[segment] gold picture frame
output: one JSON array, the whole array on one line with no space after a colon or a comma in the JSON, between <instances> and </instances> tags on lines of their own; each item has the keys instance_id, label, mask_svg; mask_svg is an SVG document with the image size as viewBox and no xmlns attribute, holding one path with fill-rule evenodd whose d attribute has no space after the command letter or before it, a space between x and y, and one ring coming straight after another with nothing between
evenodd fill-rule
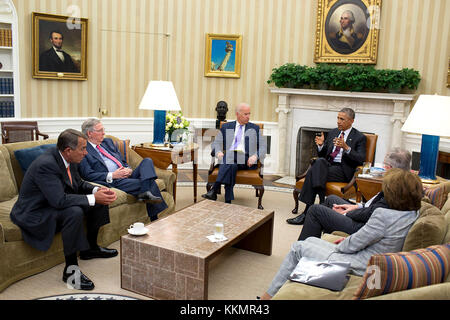
<instances>
[{"instance_id":1,"label":"gold picture frame","mask_svg":"<svg viewBox=\"0 0 450 320\"><path fill-rule=\"evenodd\" d=\"M240 78L241 68L242 40L242 35L218 34L206 34L205 70L205 77L212 77Z\"/></svg>"},{"instance_id":2,"label":"gold picture frame","mask_svg":"<svg viewBox=\"0 0 450 320\"><path fill-rule=\"evenodd\" d=\"M84 18L77 18L66 16L32 12L32 77L40 79L75 80L87 80L87 60L88 26L88 20Z\"/></svg>"},{"instance_id":3,"label":"gold picture frame","mask_svg":"<svg viewBox=\"0 0 450 320\"><path fill-rule=\"evenodd\" d=\"M450 88L450 57L449 59L448 73L447 78L447 87Z\"/></svg>"},{"instance_id":4,"label":"gold picture frame","mask_svg":"<svg viewBox=\"0 0 450 320\"><path fill-rule=\"evenodd\" d=\"M349 63L376 64L377 60L380 22L381 8L382 0L318 0L318 5L314 62L319 63Z\"/></svg>"}]
</instances>

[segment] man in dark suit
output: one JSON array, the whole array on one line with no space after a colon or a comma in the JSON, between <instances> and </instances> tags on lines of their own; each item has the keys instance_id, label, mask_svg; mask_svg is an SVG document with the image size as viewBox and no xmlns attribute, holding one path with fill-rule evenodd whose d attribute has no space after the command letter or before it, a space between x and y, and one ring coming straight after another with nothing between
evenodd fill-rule
<instances>
[{"instance_id":1,"label":"man in dark suit","mask_svg":"<svg viewBox=\"0 0 450 320\"><path fill-rule=\"evenodd\" d=\"M354 121L355 115L354 111L350 108L344 108L338 113L337 120L337 127L329 132L326 141L323 133L315 138L315 142L318 148L318 153L319 157L312 165L308 171L301 192L298 199L306 204L304 212L295 218L287 219L288 224L295 224L299 225L304 223L305 216L310 206L314 204L316 195L319 195L320 203L324 202L326 182L349 182L354 174L356 167L363 164L366 156L366 136L352 126Z\"/></svg>"},{"instance_id":2,"label":"man in dark suit","mask_svg":"<svg viewBox=\"0 0 450 320\"><path fill-rule=\"evenodd\" d=\"M266 152L266 143L261 134L259 126L249 122L250 116L250 106L245 103L240 103L236 109L236 116L237 120L223 124L212 146L212 156L216 156L219 160L219 169L217 179L208 193L202 195L202 197L211 200L216 200L221 184L225 185L225 202L230 204L234 197L233 189L235 184L236 174L238 170L257 169L257 160L263 162Z\"/></svg>"},{"instance_id":3,"label":"man in dark suit","mask_svg":"<svg viewBox=\"0 0 450 320\"><path fill-rule=\"evenodd\" d=\"M384 194L381 192L368 200L365 204L353 204L335 195L328 196L323 204L316 204L310 207L306 216L305 222L302 229L298 240L304 240L310 237L321 237L322 231L329 233L336 231L342 231L348 234L352 234L358 231L369 219L375 209L380 207L384 208L388 208L387 204L384 198ZM386 154L383 164L385 170L387 171L393 168L398 168L406 171L410 171L412 155L409 151L399 148L394 148Z\"/></svg>"},{"instance_id":4,"label":"man in dark suit","mask_svg":"<svg viewBox=\"0 0 450 320\"><path fill-rule=\"evenodd\" d=\"M50 41L52 44L52 48L44 52L40 55L39 62L39 71L60 72L78 73L80 72L78 68L74 63L70 55L62 50L63 40L63 34L57 31L52 31L50 34Z\"/></svg>"},{"instance_id":5,"label":"man in dark suit","mask_svg":"<svg viewBox=\"0 0 450 320\"><path fill-rule=\"evenodd\" d=\"M88 153L80 165L80 174L83 179L110 187L116 188L137 197L138 200L147 203L147 211L151 221L158 219L157 214L164 210L168 207L164 201L155 180L157 177L153 163L150 158L144 158L136 169L132 170L127 163L125 158L121 154L110 138L104 138L105 134L104 127L100 120L92 118L85 121L82 125L82 132L88 137L87 150Z\"/></svg>"},{"instance_id":6,"label":"man in dark suit","mask_svg":"<svg viewBox=\"0 0 450 320\"><path fill-rule=\"evenodd\" d=\"M77 166L86 154L86 143L87 137L80 132L72 129L68 129L61 133L58 139L56 148L52 148L34 160L26 172L20 190L19 197L12 210L10 216L12 221L21 228L24 241L38 250L47 251L50 247L56 232L61 232L66 262L66 266L63 273L63 281L77 289L86 290L92 290L94 286L93 282L78 269L77 252L80 251L80 259L105 258L114 257L119 253L114 249L101 248L97 244L97 238L99 227L109 223L109 204L116 200L116 195L111 189L96 187L86 182L82 181L78 173ZM83 229L83 221L86 217L87 235Z\"/></svg>"}]
</instances>

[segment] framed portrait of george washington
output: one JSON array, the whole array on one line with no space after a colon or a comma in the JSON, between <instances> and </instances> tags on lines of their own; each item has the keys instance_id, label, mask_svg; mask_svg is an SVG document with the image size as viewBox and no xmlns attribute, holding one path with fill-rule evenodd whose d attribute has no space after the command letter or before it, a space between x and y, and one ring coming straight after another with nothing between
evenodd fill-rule
<instances>
[{"instance_id":1,"label":"framed portrait of george washington","mask_svg":"<svg viewBox=\"0 0 450 320\"><path fill-rule=\"evenodd\" d=\"M376 64L377 60L380 24L381 6L382 0L318 0L318 7L314 58L314 62L319 63L351 63Z\"/></svg>"},{"instance_id":2,"label":"framed portrait of george washington","mask_svg":"<svg viewBox=\"0 0 450 320\"><path fill-rule=\"evenodd\" d=\"M32 74L33 78L68 80L87 80L87 49L88 19L32 12Z\"/></svg>"},{"instance_id":3,"label":"framed portrait of george washington","mask_svg":"<svg viewBox=\"0 0 450 320\"><path fill-rule=\"evenodd\" d=\"M206 41L205 64L205 77L212 77L240 78L241 67L242 35L211 34L206 34Z\"/></svg>"}]
</instances>

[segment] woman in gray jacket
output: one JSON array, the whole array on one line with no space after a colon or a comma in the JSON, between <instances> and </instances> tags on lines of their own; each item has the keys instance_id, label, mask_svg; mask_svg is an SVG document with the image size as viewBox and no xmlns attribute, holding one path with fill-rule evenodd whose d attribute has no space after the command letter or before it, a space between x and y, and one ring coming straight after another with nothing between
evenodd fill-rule
<instances>
[{"instance_id":1,"label":"woman in gray jacket","mask_svg":"<svg viewBox=\"0 0 450 320\"><path fill-rule=\"evenodd\" d=\"M298 241L293 244L289 253L285 259L267 291L262 295L260 299L269 299L276 294L282 285L287 281L289 276L295 268L302 257L307 257L321 261L337 261L350 262L351 270L354 274L362 276L366 269L368 261L372 255L400 251L410 228L418 217L423 191L421 180L416 174L400 169L392 169L386 173L383 181L382 190L390 209L377 208L368 221L360 230L346 238L338 244L334 244L316 237L310 237L303 241Z\"/></svg>"}]
</instances>

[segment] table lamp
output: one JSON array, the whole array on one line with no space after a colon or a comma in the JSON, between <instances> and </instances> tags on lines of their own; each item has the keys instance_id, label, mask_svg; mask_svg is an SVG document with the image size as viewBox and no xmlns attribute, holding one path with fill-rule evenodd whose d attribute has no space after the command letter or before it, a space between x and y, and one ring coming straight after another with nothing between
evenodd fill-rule
<instances>
[{"instance_id":1,"label":"table lamp","mask_svg":"<svg viewBox=\"0 0 450 320\"><path fill-rule=\"evenodd\" d=\"M437 182L436 175L437 160L438 158L440 136L450 137L450 96L428 95L420 95L417 101L403 126L401 130L406 132L422 134L419 177L425 182L430 183Z\"/></svg>"},{"instance_id":2,"label":"table lamp","mask_svg":"<svg viewBox=\"0 0 450 320\"><path fill-rule=\"evenodd\" d=\"M150 81L138 109L145 110L154 110L153 135L153 139L152 146L164 146L165 131L166 123L166 111L177 111L181 110L179 102L173 85L171 81Z\"/></svg>"}]
</instances>

